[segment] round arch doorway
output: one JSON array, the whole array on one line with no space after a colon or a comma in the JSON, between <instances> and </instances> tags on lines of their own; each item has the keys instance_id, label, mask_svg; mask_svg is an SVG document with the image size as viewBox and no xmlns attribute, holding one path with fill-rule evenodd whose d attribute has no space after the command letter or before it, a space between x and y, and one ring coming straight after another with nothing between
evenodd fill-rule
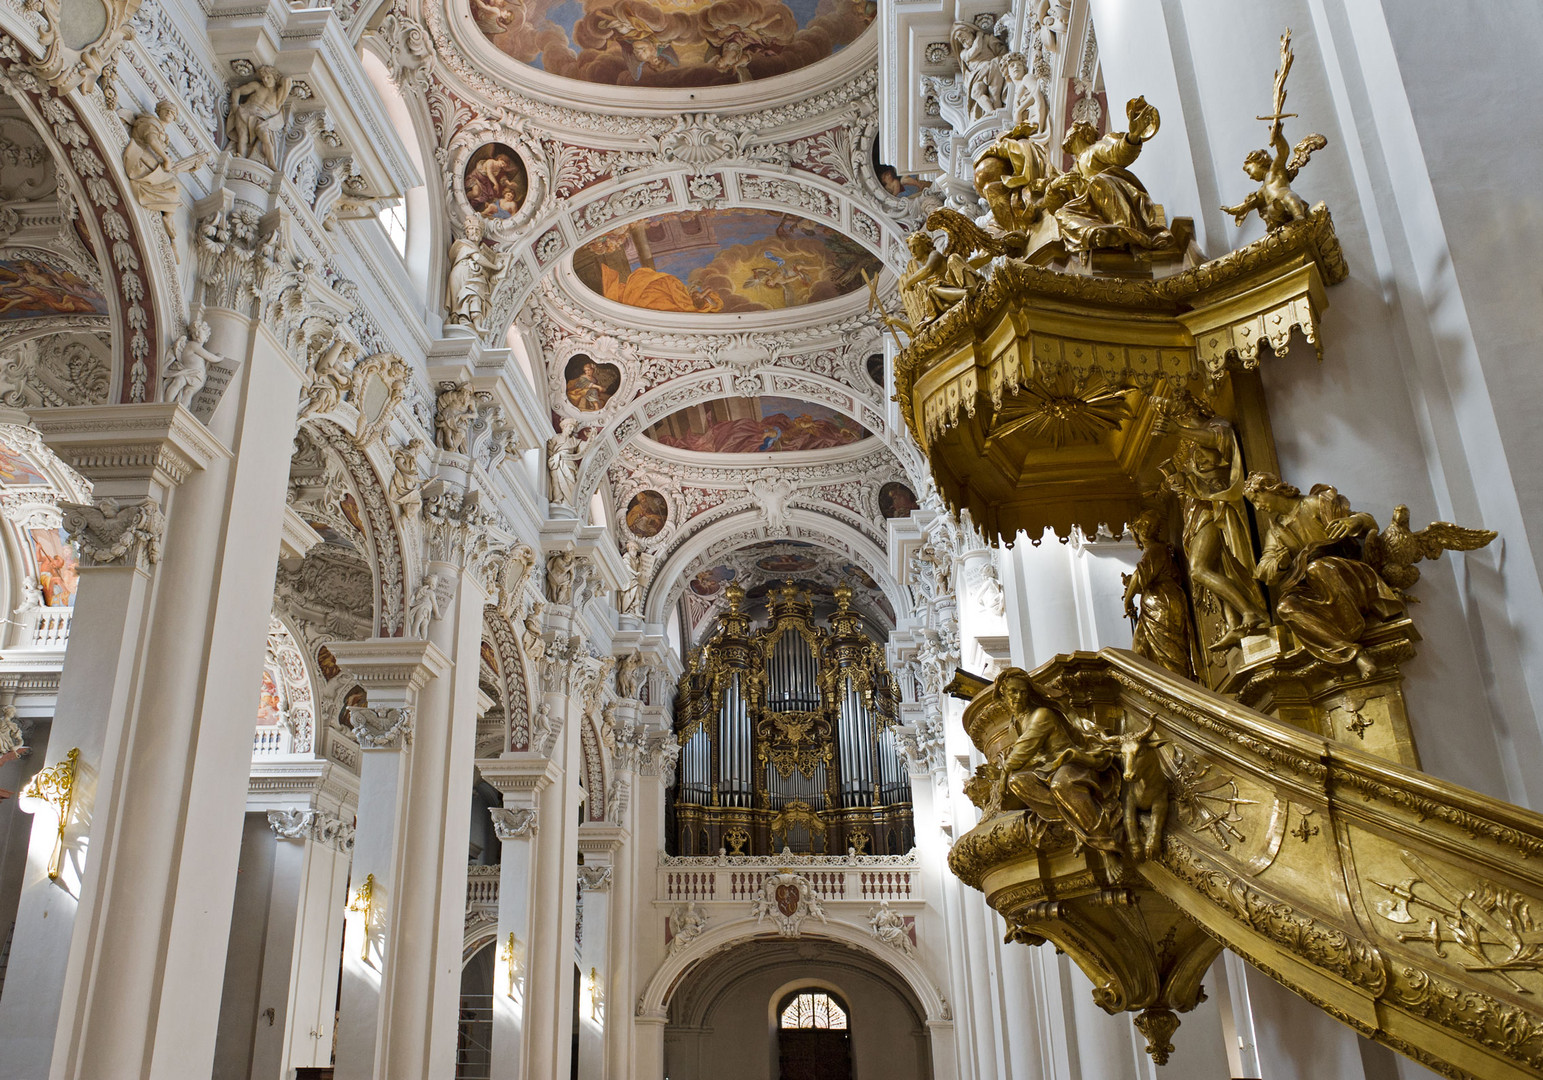
<instances>
[{"instance_id":1,"label":"round arch doorway","mask_svg":"<svg viewBox=\"0 0 1543 1080\"><path fill-rule=\"evenodd\" d=\"M923 1008L901 974L868 951L829 940L748 939L689 968L665 1003L668 1016L664 1039L665 1076L673 1080L795 1080L783 1072L781 1051L782 1017L786 1006L801 992L822 993L844 1010L848 1073L834 1073L844 1080L931 1080L931 1046Z\"/></svg>"},{"instance_id":2,"label":"round arch doorway","mask_svg":"<svg viewBox=\"0 0 1543 1080\"><path fill-rule=\"evenodd\" d=\"M838 996L818 987L808 987L786 994L777 1008L778 1024L777 1042L780 1080L852 1080L848 1010Z\"/></svg>"}]
</instances>

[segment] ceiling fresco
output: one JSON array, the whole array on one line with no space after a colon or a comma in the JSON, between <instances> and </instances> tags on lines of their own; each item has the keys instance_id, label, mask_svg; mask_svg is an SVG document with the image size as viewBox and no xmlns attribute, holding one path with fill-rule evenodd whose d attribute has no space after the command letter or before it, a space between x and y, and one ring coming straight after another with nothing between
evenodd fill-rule
<instances>
[{"instance_id":1,"label":"ceiling fresco","mask_svg":"<svg viewBox=\"0 0 1543 1080\"><path fill-rule=\"evenodd\" d=\"M698 452L723 453L759 453L822 450L848 445L870 437L870 432L855 421L826 406L802 400L779 397L718 399L694 405L670 414L646 429L645 435L666 446Z\"/></svg>"},{"instance_id":2,"label":"ceiling fresco","mask_svg":"<svg viewBox=\"0 0 1543 1080\"><path fill-rule=\"evenodd\" d=\"M755 618L765 617L767 590L788 581L809 594L819 614L835 608L834 587L844 582L853 588L853 605L875 629L881 632L894 627L895 610L873 577L849 558L813 543L791 540L769 540L747 546L689 571L689 582L683 598L694 638L707 629L710 616L720 607L724 587L733 580L746 590L746 610Z\"/></svg>"},{"instance_id":3,"label":"ceiling fresco","mask_svg":"<svg viewBox=\"0 0 1543 1080\"><path fill-rule=\"evenodd\" d=\"M0 258L0 320L71 314L107 314L107 300L100 291L79 274L36 257Z\"/></svg>"},{"instance_id":4,"label":"ceiling fresco","mask_svg":"<svg viewBox=\"0 0 1543 1080\"><path fill-rule=\"evenodd\" d=\"M737 84L791 72L829 57L856 39L876 17L875 0L498 0L470 0L471 13L479 29L495 46L510 57L553 74L587 82L620 86L691 87Z\"/></svg>"},{"instance_id":5,"label":"ceiling fresco","mask_svg":"<svg viewBox=\"0 0 1543 1080\"><path fill-rule=\"evenodd\" d=\"M611 231L583 245L574 256L575 273L588 288L607 299L629 306L659 311L695 313L777 311L828 300L866 287L865 275L876 278L882 268L879 260L860 244L834 230L794 214L754 209L716 209L672 212Z\"/></svg>"}]
</instances>

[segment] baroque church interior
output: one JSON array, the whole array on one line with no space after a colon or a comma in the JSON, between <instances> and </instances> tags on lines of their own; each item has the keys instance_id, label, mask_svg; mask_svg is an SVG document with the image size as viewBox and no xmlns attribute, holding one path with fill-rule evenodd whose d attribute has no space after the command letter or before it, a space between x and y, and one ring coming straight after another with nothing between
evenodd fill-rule
<instances>
[{"instance_id":1,"label":"baroque church interior","mask_svg":"<svg viewBox=\"0 0 1543 1080\"><path fill-rule=\"evenodd\" d=\"M1543 51L1543 15L1533 3L1356 0L0 0L0 1080L1151 1080L1517 1078L1543 1075L1543 455L1535 335L1543 115L1516 86Z\"/></svg>"}]
</instances>

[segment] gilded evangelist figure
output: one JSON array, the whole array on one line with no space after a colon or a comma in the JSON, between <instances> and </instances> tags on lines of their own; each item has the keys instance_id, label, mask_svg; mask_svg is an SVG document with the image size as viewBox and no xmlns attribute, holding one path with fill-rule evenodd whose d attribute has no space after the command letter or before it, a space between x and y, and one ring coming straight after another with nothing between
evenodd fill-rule
<instances>
[{"instance_id":1,"label":"gilded evangelist figure","mask_svg":"<svg viewBox=\"0 0 1543 1080\"><path fill-rule=\"evenodd\" d=\"M1074 157L1074 170L1051 179L1046 188L1045 208L1054 213L1068 251L1085 252L1107 248L1143 252L1175 249L1179 242L1165 226L1143 183L1128 169L1140 155L1144 144L1158 132L1160 119L1157 109L1138 96L1127 104L1129 130L1098 137L1096 128L1085 120L1073 124L1063 140L1062 149Z\"/></svg>"},{"instance_id":2,"label":"gilded evangelist figure","mask_svg":"<svg viewBox=\"0 0 1543 1080\"><path fill-rule=\"evenodd\" d=\"M1133 634L1132 652L1187 678L1194 678L1190 652L1190 620L1187 594L1174 556L1162 533L1163 516L1148 509L1131 524L1131 532L1142 548L1142 556L1133 572L1122 576L1125 584L1124 601L1126 615L1137 620ZM1139 614L1134 603L1139 596Z\"/></svg>"},{"instance_id":3,"label":"gilded evangelist figure","mask_svg":"<svg viewBox=\"0 0 1543 1080\"><path fill-rule=\"evenodd\" d=\"M1074 725L1064 712L1035 688L1026 670L1012 667L998 675L999 707L1009 710L1017 737L1002 763L995 799L1004 810L1015 808L1013 802L1033 810L1046 820L1063 821L1081 842L1098 850L1117 851L1122 847L1118 829L1124 811L1118 796L1121 775L1114 767L1114 750Z\"/></svg>"},{"instance_id":4,"label":"gilded evangelist figure","mask_svg":"<svg viewBox=\"0 0 1543 1080\"><path fill-rule=\"evenodd\" d=\"M1276 617L1314 657L1331 664L1353 664L1367 678L1376 672L1375 665L1358 643L1370 621L1398 615L1405 607L1398 594L1362 556L1364 539L1377 534L1377 524L1370 514L1353 511L1347 499L1330 485L1316 484L1308 494L1270 474L1255 471L1248 476L1242 490L1267 524L1255 576L1277 589Z\"/></svg>"},{"instance_id":5,"label":"gilded evangelist figure","mask_svg":"<svg viewBox=\"0 0 1543 1080\"><path fill-rule=\"evenodd\" d=\"M1215 651L1236 645L1247 635L1269 623L1253 573L1252 547L1244 514L1243 482L1246 478L1240 448L1232 425L1186 393L1161 405L1153 430L1160 434L1175 430L1181 437L1173 456L1159 466L1169 487L1179 499L1183 516L1183 543L1192 581L1210 593L1219 603L1225 627L1221 635L1208 646Z\"/></svg>"}]
</instances>

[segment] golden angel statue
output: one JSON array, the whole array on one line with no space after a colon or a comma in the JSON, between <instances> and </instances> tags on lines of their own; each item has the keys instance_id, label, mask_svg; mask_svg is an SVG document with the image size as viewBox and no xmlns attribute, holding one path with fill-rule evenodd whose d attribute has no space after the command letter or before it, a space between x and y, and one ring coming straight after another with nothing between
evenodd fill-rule
<instances>
[{"instance_id":1,"label":"golden angel statue","mask_svg":"<svg viewBox=\"0 0 1543 1080\"><path fill-rule=\"evenodd\" d=\"M1292 65L1291 34L1289 28L1281 39L1281 67L1274 73L1274 114L1256 119L1270 121L1270 150L1255 149L1246 156L1243 167L1245 172L1261 186L1236 206L1222 206L1222 211L1233 216L1237 225L1241 226L1251 212L1257 212L1271 232L1293 222L1305 219L1311 213L1307 204L1289 185L1314 152L1327 146L1327 140L1322 134L1312 133L1290 148L1283 134L1283 120L1296 114L1285 113L1286 79Z\"/></svg>"}]
</instances>

